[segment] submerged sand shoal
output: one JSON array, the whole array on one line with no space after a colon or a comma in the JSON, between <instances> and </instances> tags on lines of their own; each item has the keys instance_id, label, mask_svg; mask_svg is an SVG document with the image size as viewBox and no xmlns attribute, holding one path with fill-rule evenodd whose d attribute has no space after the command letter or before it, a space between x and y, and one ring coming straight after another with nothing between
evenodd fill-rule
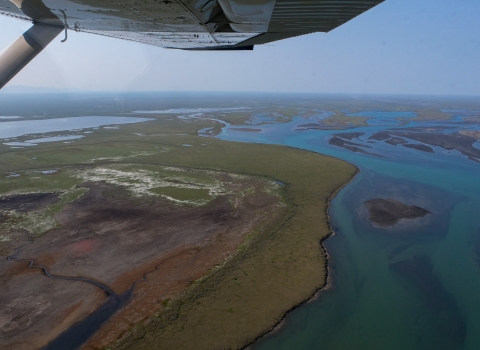
<instances>
[{"instance_id":1,"label":"submerged sand shoal","mask_svg":"<svg viewBox=\"0 0 480 350\"><path fill-rule=\"evenodd\" d=\"M366 201L365 204L369 212L369 222L376 227L389 227L394 225L403 220L410 220L423 217L431 213L428 210L414 205L409 205L393 198L373 198Z\"/></svg>"}]
</instances>

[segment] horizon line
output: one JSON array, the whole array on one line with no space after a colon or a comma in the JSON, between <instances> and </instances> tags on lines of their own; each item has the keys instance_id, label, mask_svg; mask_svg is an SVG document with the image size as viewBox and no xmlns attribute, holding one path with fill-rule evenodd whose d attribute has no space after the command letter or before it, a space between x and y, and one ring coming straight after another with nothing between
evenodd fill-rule
<instances>
[{"instance_id":1,"label":"horizon line","mask_svg":"<svg viewBox=\"0 0 480 350\"><path fill-rule=\"evenodd\" d=\"M134 94L171 93L178 94L182 93L213 94L275 94L284 95L288 94L293 95L336 95L363 96L385 96L408 97L480 97L480 94L445 94L423 93L410 93L372 92L323 92L301 91L256 91L234 90L135 90L131 91L125 90L94 90L72 89L64 89L41 87L15 86L11 86L0 90L0 94L51 94L55 93L72 94Z\"/></svg>"}]
</instances>

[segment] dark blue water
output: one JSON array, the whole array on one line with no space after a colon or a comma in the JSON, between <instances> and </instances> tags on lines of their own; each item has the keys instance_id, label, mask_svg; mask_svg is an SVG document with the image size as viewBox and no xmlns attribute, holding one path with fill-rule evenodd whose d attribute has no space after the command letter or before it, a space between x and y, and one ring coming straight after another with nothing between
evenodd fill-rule
<instances>
[{"instance_id":1,"label":"dark blue water","mask_svg":"<svg viewBox=\"0 0 480 350\"><path fill-rule=\"evenodd\" d=\"M425 126L449 126L448 133L459 129L459 124L433 123L414 123L409 120L411 115L395 116L394 120L387 114L377 113L367 127L350 130L367 134L352 142L372 147L368 151L382 157L356 153L327 144L332 134L346 131L329 131L317 130L297 131L295 126L306 123L304 118L294 118L291 123L261 125L262 133L250 133L230 130L227 126L218 137L226 140L279 144L310 150L343 159L360 167L360 172L353 181L343 189L331 203L332 224L338 234L329 238L324 244L332 259L330 270L333 286L329 290L321 291L315 299L298 308L288 315L280 329L262 338L254 345L255 349L480 349L480 165L456 151L433 147L435 153L427 153L379 141L372 143L367 136L398 124L398 117L403 117L402 127ZM391 229L375 229L368 223L364 200L376 197L392 197L412 205L417 205L430 210L433 214L411 222L403 222ZM462 129L475 129L476 125L461 125Z\"/></svg>"},{"instance_id":2,"label":"dark blue water","mask_svg":"<svg viewBox=\"0 0 480 350\"><path fill-rule=\"evenodd\" d=\"M70 350L79 349L92 335L96 333L105 322L114 314L125 305L127 304L133 291L133 287L122 295L113 294L108 297L104 304L84 319L75 324L58 336L41 350Z\"/></svg>"}]
</instances>

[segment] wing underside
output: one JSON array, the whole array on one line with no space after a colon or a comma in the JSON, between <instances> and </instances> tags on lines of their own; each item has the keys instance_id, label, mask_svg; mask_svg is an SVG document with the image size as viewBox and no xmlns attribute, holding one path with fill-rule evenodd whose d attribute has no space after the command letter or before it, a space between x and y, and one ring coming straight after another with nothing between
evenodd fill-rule
<instances>
[{"instance_id":1,"label":"wing underside","mask_svg":"<svg viewBox=\"0 0 480 350\"><path fill-rule=\"evenodd\" d=\"M124 0L111 1L95 0L0 0L0 14L47 24L60 21L73 30L107 36L162 47L184 49L203 49L234 48L266 43L277 40L315 32L328 32L382 2L382 0L224 0L144 0L140 1Z\"/></svg>"},{"instance_id":2,"label":"wing underside","mask_svg":"<svg viewBox=\"0 0 480 350\"><path fill-rule=\"evenodd\" d=\"M328 32L378 4L384 0L0 0L0 14L33 22L33 26L6 49L0 52L0 89L4 86L65 29L65 40L67 40L67 29L138 42L161 47L189 50L250 50L256 45L315 32Z\"/></svg>"}]
</instances>

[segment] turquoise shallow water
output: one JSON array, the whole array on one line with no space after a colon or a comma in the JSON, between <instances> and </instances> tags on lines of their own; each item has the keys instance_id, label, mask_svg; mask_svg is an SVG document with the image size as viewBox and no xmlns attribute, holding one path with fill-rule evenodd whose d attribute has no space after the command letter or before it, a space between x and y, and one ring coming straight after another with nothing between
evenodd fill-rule
<instances>
[{"instance_id":1,"label":"turquoise shallow water","mask_svg":"<svg viewBox=\"0 0 480 350\"><path fill-rule=\"evenodd\" d=\"M337 233L325 241L325 246L332 260L330 264L332 288L319 292L314 299L289 314L280 328L264 337L252 346L255 349L480 349L480 165L455 152L434 147L436 154L381 143L367 143L366 136L352 140L372 147L370 152L384 156L382 158L351 152L328 144L328 139L332 134L345 131L306 130L296 131L296 126L306 121L296 117L291 123L255 126L263 129L261 133L248 133L231 130L227 126L218 137L243 142L275 143L310 150L344 159L361 168L355 179L340 192L331 204L332 225ZM405 222L389 229L374 229L367 221L367 213L363 202L369 198L392 197L430 210L432 214L411 223ZM370 134L393 126L379 125L373 120L368 127L353 129ZM449 125L448 132L463 128L475 128L474 125ZM378 123L389 116L377 113ZM422 124L410 124L406 126L422 126ZM430 126L441 123L424 124Z\"/></svg>"}]
</instances>

